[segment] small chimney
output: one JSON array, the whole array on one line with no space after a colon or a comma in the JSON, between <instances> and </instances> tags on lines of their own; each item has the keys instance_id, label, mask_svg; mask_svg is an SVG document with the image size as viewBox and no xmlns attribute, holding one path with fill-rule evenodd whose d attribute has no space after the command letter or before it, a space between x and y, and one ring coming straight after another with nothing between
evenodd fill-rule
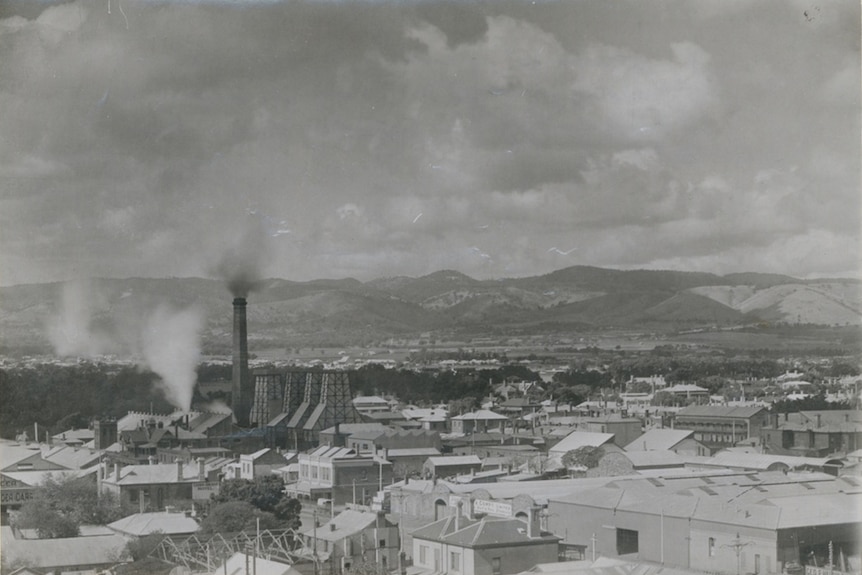
<instances>
[{"instance_id":1,"label":"small chimney","mask_svg":"<svg viewBox=\"0 0 862 575\"><path fill-rule=\"evenodd\" d=\"M817 428L820 428L821 426L821 414L817 413L819 414L816 414L816 424Z\"/></svg>"},{"instance_id":2,"label":"small chimney","mask_svg":"<svg viewBox=\"0 0 862 575\"><path fill-rule=\"evenodd\" d=\"M155 463L155 457L151 455L149 456L148 457L148 461L149 465L154 465Z\"/></svg>"},{"instance_id":3,"label":"small chimney","mask_svg":"<svg viewBox=\"0 0 862 575\"><path fill-rule=\"evenodd\" d=\"M454 530L456 531L460 530L460 521L462 502L458 501L455 508L455 519Z\"/></svg>"},{"instance_id":4,"label":"small chimney","mask_svg":"<svg viewBox=\"0 0 862 575\"><path fill-rule=\"evenodd\" d=\"M179 457L175 459L175 460L177 475L177 480L178 482L183 480L183 463L182 461Z\"/></svg>"},{"instance_id":5,"label":"small chimney","mask_svg":"<svg viewBox=\"0 0 862 575\"><path fill-rule=\"evenodd\" d=\"M206 476L205 463L203 458L200 457L196 459L198 466L198 478L202 481L206 481Z\"/></svg>"},{"instance_id":6,"label":"small chimney","mask_svg":"<svg viewBox=\"0 0 862 575\"><path fill-rule=\"evenodd\" d=\"M530 538L536 538L541 536L540 519L540 508L534 506L530 508L528 513L527 536Z\"/></svg>"},{"instance_id":7,"label":"small chimney","mask_svg":"<svg viewBox=\"0 0 862 575\"><path fill-rule=\"evenodd\" d=\"M334 522L330 522L330 531L332 532L336 531L336 525Z\"/></svg>"}]
</instances>

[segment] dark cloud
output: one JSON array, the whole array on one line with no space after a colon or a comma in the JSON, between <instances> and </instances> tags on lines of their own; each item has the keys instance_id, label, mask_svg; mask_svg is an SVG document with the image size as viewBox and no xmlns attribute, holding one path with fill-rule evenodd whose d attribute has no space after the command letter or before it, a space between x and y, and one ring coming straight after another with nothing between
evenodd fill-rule
<instances>
[{"instance_id":1,"label":"dark cloud","mask_svg":"<svg viewBox=\"0 0 862 575\"><path fill-rule=\"evenodd\" d=\"M513 2L323 3L122 2L123 11L94 0L63 3L9 3L0 14L0 134L0 274L4 283L61 279L83 275L213 275L214 263L232 250L252 216L262 233L266 274L294 278L419 274L450 266L479 276L539 273L568 264L696 267L719 272L761 267L788 273L855 273L859 259L860 101L859 6L834 4L816 24L799 17L798 2L615 3ZM818 250L833 253L829 258L793 257Z\"/></svg>"}]
</instances>

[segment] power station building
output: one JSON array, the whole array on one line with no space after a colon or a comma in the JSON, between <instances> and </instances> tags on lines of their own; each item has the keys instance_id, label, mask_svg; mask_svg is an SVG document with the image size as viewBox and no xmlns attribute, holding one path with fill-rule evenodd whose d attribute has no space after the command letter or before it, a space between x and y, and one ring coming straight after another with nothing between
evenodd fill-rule
<instances>
[{"instance_id":1,"label":"power station building","mask_svg":"<svg viewBox=\"0 0 862 575\"><path fill-rule=\"evenodd\" d=\"M237 425L241 427L264 429L266 447L284 447L302 451L318 444L320 431L343 423L359 423L363 419L352 403L353 398L350 382L351 372L317 369L249 370L246 308L247 304L245 297L236 297L233 301L233 333L231 405Z\"/></svg>"}]
</instances>

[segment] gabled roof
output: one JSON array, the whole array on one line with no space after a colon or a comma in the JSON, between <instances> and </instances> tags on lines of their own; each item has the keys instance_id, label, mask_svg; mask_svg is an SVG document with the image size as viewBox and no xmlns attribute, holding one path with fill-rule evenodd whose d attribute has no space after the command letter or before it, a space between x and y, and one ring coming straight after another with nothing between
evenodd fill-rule
<instances>
[{"instance_id":1,"label":"gabled roof","mask_svg":"<svg viewBox=\"0 0 862 575\"><path fill-rule=\"evenodd\" d=\"M373 422L369 423L342 423L337 426L339 435L350 435L358 432L365 431L380 430L382 431L386 429L384 425L378 422ZM335 434L336 430L336 426L333 426L319 432L322 434Z\"/></svg>"},{"instance_id":2,"label":"gabled roof","mask_svg":"<svg viewBox=\"0 0 862 575\"><path fill-rule=\"evenodd\" d=\"M631 462L635 469L653 467L684 467L686 461L675 452L667 450L651 450L649 451L637 451L627 452L624 454Z\"/></svg>"},{"instance_id":3,"label":"gabled roof","mask_svg":"<svg viewBox=\"0 0 862 575\"><path fill-rule=\"evenodd\" d=\"M43 459L69 469L79 469L96 464L101 456L100 452L90 450L83 448L67 447L59 449L53 450Z\"/></svg>"},{"instance_id":4,"label":"gabled roof","mask_svg":"<svg viewBox=\"0 0 862 575\"><path fill-rule=\"evenodd\" d=\"M477 521L462 516L456 521L455 516L450 516L425 526L413 532L413 538L443 542L449 545L468 548L496 547L542 543L546 544L559 542L561 538L546 532L532 538L527 535L527 525L519 519L509 518L492 518L486 517Z\"/></svg>"},{"instance_id":5,"label":"gabled roof","mask_svg":"<svg viewBox=\"0 0 862 575\"><path fill-rule=\"evenodd\" d=\"M626 451L636 451L667 450L671 449L681 442L694 434L694 430L668 429L651 429L624 447Z\"/></svg>"},{"instance_id":6,"label":"gabled roof","mask_svg":"<svg viewBox=\"0 0 862 575\"><path fill-rule=\"evenodd\" d=\"M564 438L551 448L548 452L555 453L564 453L584 446L597 447L613 442L614 434L610 433L599 433L580 431L576 430Z\"/></svg>"},{"instance_id":7,"label":"gabled roof","mask_svg":"<svg viewBox=\"0 0 862 575\"><path fill-rule=\"evenodd\" d=\"M301 575L299 571L287 564L265 559L261 557L257 557L254 562L255 570L257 575ZM228 559L225 564L220 565L215 569L214 573L232 575L243 575L247 573L247 564L248 558L246 554L237 552Z\"/></svg>"}]
</instances>

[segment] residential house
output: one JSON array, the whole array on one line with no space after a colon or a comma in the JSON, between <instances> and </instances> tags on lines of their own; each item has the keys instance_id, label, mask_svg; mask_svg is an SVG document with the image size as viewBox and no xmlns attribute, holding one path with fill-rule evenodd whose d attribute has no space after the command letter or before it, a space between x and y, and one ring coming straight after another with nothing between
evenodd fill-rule
<instances>
[{"instance_id":1,"label":"residential house","mask_svg":"<svg viewBox=\"0 0 862 575\"><path fill-rule=\"evenodd\" d=\"M239 459L240 469L240 478L250 480L260 477L272 475L273 471L283 466L288 462L280 450L265 448L250 454L241 454Z\"/></svg>"},{"instance_id":2,"label":"residential house","mask_svg":"<svg viewBox=\"0 0 862 575\"><path fill-rule=\"evenodd\" d=\"M420 429L411 430L397 429L384 429L380 430L359 431L351 434L348 438L346 447L353 449L360 453L375 452L384 449L390 450L395 449L431 448L439 451L442 447L440 434L435 431Z\"/></svg>"},{"instance_id":3,"label":"residential house","mask_svg":"<svg viewBox=\"0 0 862 575\"><path fill-rule=\"evenodd\" d=\"M124 465L115 463L111 472L106 464L100 467L98 482L100 491L113 493L121 502L139 506L140 512L161 510L170 505L181 507L190 506L194 498L193 486L207 484L208 475L205 462L201 460L187 466L181 461L172 464Z\"/></svg>"},{"instance_id":4,"label":"residential house","mask_svg":"<svg viewBox=\"0 0 862 575\"><path fill-rule=\"evenodd\" d=\"M358 433L381 433L388 429L386 426L378 422L369 422L365 423L340 423L319 432L321 445L329 445L333 447L343 447L347 446L347 439L352 435Z\"/></svg>"},{"instance_id":5,"label":"residential house","mask_svg":"<svg viewBox=\"0 0 862 575\"><path fill-rule=\"evenodd\" d=\"M25 539L17 538L12 528L3 525L0 529L0 556L4 565L3 572L20 565L29 567L36 572L60 575L77 575L100 572L131 559L126 548L128 542L126 538L118 534L87 536L83 537L48 539Z\"/></svg>"},{"instance_id":6,"label":"residential house","mask_svg":"<svg viewBox=\"0 0 862 575\"><path fill-rule=\"evenodd\" d=\"M157 512L137 513L112 522L106 526L113 531L133 539L140 538L155 533L173 537L193 534L199 530L199 523L187 513L170 510Z\"/></svg>"},{"instance_id":7,"label":"residential house","mask_svg":"<svg viewBox=\"0 0 862 575\"><path fill-rule=\"evenodd\" d=\"M303 547L302 555L315 557L336 572L347 574L355 572L367 572L369 566L380 567L385 574L397 567L400 550L400 542L398 525L388 521L383 513L347 509L321 525L302 531Z\"/></svg>"},{"instance_id":8,"label":"residential house","mask_svg":"<svg viewBox=\"0 0 862 575\"><path fill-rule=\"evenodd\" d=\"M457 512L412 532L413 574L437 573L451 575L507 575L521 572L537 564L557 560L559 537L540 529L538 512L531 513L527 521L514 518L501 518L486 516L479 519L470 519Z\"/></svg>"},{"instance_id":9,"label":"residential house","mask_svg":"<svg viewBox=\"0 0 862 575\"><path fill-rule=\"evenodd\" d=\"M606 414L598 417L593 417L585 420L580 426L581 430L597 433L612 433L614 437L613 441L616 446L623 447L643 434L643 423L639 418L629 417L625 417L620 414Z\"/></svg>"},{"instance_id":10,"label":"residential house","mask_svg":"<svg viewBox=\"0 0 862 575\"><path fill-rule=\"evenodd\" d=\"M862 448L862 412L855 410L829 410L825 411L804 411L796 413L774 414L768 424L763 425L760 434L764 448L769 454L790 454L813 457L822 457L833 454L846 454Z\"/></svg>"},{"instance_id":11,"label":"residential house","mask_svg":"<svg viewBox=\"0 0 862 575\"><path fill-rule=\"evenodd\" d=\"M379 396L358 396L353 399L352 403L355 409L362 415L377 412L384 412L389 411L390 407L389 401Z\"/></svg>"},{"instance_id":12,"label":"residential house","mask_svg":"<svg viewBox=\"0 0 862 575\"><path fill-rule=\"evenodd\" d=\"M503 430L508 419L506 416L485 409L475 411L450 418L452 433L464 435L480 432L487 432L491 430Z\"/></svg>"},{"instance_id":13,"label":"residential house","mask_svg":"<svg viewBox=\"0 0 862 575\"><path fill-rule=\"evenodd\" d=\"M682 429L650 429L633 441L625 445L625 452L644 451L669 451L679 455L696 456L710 456L710 450L694 438L694 431Z\"/></svg>"},{"instance_id":14,"label":"residential house","mask_svg":"<svg viewBox=\"0 0 862 575\"><path fill-rule=\"evenodd\" d=\"M474 473L481 470L482 466L482 461L477 455L463 455L461 456L441 456L429 457L423 465L423 475L427 478L437 478L454 477L458 475Z\"/></svg>"}]
</instances>

